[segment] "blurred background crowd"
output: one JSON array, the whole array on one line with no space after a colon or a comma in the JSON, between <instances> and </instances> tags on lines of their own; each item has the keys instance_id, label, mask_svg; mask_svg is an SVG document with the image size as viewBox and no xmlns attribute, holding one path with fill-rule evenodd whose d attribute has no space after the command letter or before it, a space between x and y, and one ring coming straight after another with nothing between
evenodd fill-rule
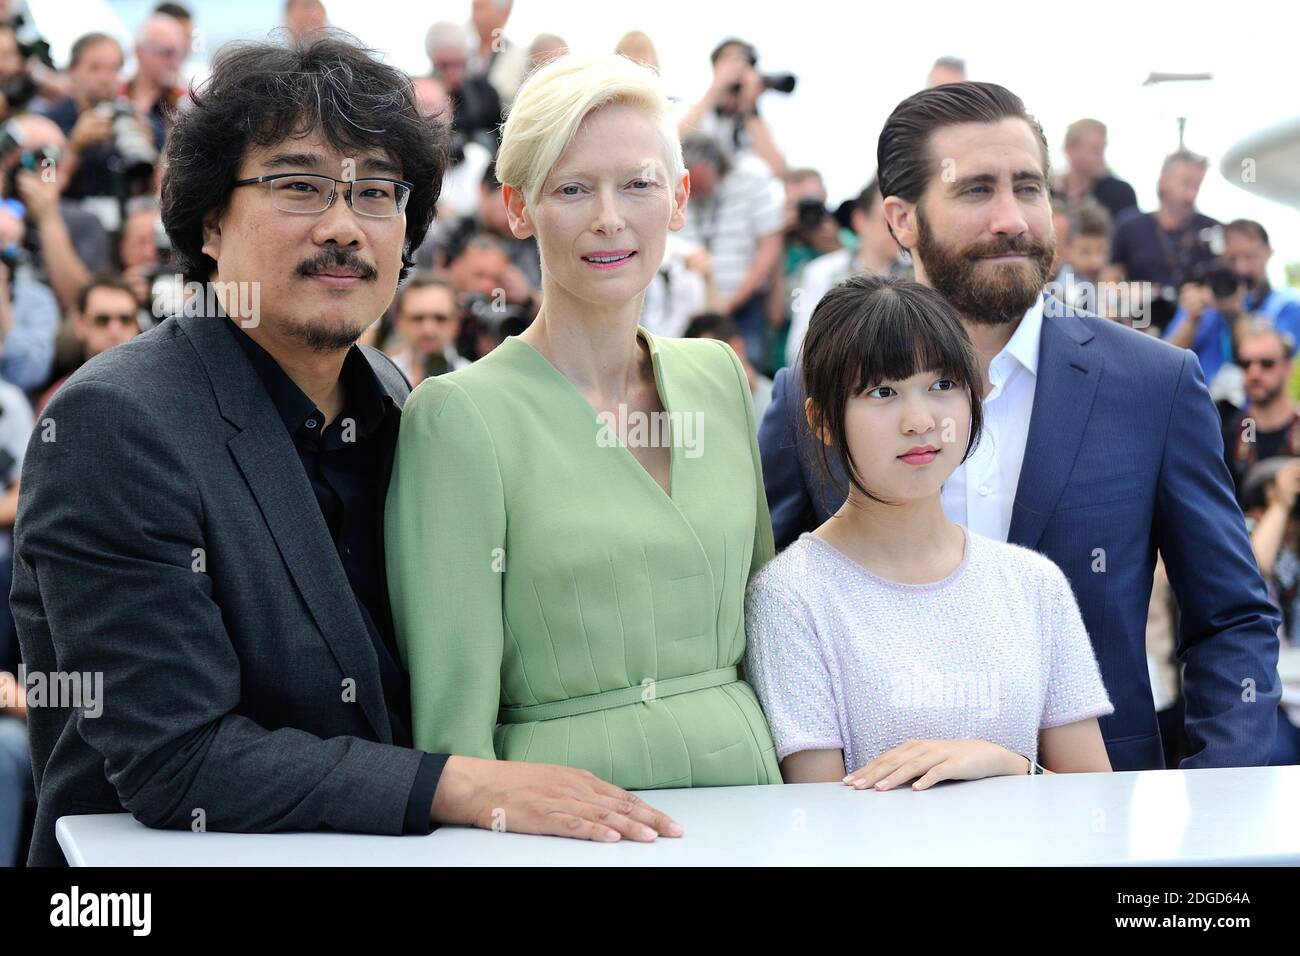
<instances>
[{"instance_id":1,"label":"blurred background crowd","mask_svg":"<svg viewBox=\"0 0 1300 956\"><path fill-rule=\"evenodd\" d=\"M50 396L80 364L159 323L182 306L159 213L159 189L169 128L209 69L199 4L161 3L140 8L129 43L111 32L85 31L58 57L23 5L0 0L0 481L0 586L9 594L10 546L24 448ZM1082 116L1047 132L1064 159L1051 175L1058 257L1050 291L1064 299L1196 352L1221 413L1223 430L1204 439L1222 445L1263 572L1283 613L1284 648L1300 633L1300 385L1293 355L1300 332L1300 292L1284 284L1300 249L1276 249L1269 230L1288 235L1294 223L1262 222L1226 207L1208 215L1197 202L1212 163L1171 134L1166 156L1155 168L1111 169L1108 116ZM792 149L769 120L769 104L798 102L801 77L768 70L737 16L734 35L719 34L708 57L708 82L675 104L692 188L686 227L671 235L662 267L645 297L642 325L662 336L714 337L729 342L745 366L760 419L777 369L794 363L813 308L827 289L855 272L909 275L911 267L886 228L870 150L853 159L861 177L847 194L832 196L824 169L788 162ZM451 124L452 156L433 227L416 255L417 268L364 339L390 353L413 383L472 363L528 324L539 307L541 273L536 242L511 235L493 165L502 115L528 71L568 51L562 17L545 33L515 35L510 0L457 0L419 24L427 62L411 76L420 109ZM1174 650L1178 614L1159 566L1148 631L1150 665L1171 767L1178 760L1179 676ZM0 608L0 762L26 759L17 644L5 602ZM290 43L332 24L321 0L289 0L278 5L281 42ZM655 67L675 34L648 23L621 36L616 50ZM916 63L915 87L967 79L964 59L948 55ZM1285 720L1277 759L1297 763L1297 731ZM828 163L844 166L838 143L827 138ZM1016 89L1034 110L1036 90ZM14 802L0 793L0 816Z\"/></svg>"}]
</instances>

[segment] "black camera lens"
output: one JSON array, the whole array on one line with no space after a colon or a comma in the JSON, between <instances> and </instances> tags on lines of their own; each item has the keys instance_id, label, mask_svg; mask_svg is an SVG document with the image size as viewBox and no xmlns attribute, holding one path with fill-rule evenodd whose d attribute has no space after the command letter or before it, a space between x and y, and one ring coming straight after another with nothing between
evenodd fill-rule
<instances>
[{"instance_id":1,"label":"black camera lens","mask_svg":"<svg viewBox=\"0 0 1300 956\"><path fill-rule=\"evenodd\" d=\"M781 73L777 74L766 74L761 77L766 88L775 92L786 94L792 93L796 86L797 80L795 75L791 73Z\"/></svg>"},{"instance_id":2,"label":"black camera lens","mask_svg":"<svg viewBox=\"0 0 1300 956\"><path fill-rule=\"evenodd\" d=\"M1223 268L1216 268L1210 273L1208 283L1214 296L1218 298L1228 298L1236 294L1240 285L1239 277L1231 269Z\"/></svg>"},{"instance_id":3,"label":"black camera lens","mask_svg":"<svg viewBox=\"0 0 1300 956\"><path fill-rule=\"evenodd\" d=\"M823 202L819 199L811 197L799 200L796 207L797 211L797 223L800 230L810 231L818 228L829 214L829 212Z\"/></svg>"}]
</instances>

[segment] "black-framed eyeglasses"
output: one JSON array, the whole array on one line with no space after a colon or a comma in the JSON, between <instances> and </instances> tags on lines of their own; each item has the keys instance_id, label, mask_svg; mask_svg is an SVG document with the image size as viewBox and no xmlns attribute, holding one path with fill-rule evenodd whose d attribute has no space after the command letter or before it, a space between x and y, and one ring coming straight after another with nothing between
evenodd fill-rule
<instances>
[{"instance_id":1,"label":"black-framed eyeglasses","mask_svg":"<svg viewBox=\"0 0 1300 956\"><path fill-rule=\"evenodd\" d=\"M335 201L340 183L346 187L346 199L354 211L360 215L375 218L393 218L404 212L413 184L400 180L377 177L343 180L317 174L279 173L240 180L234 183L235 187L264 183L268 184L273 207L281 211L293 213L314 214L326 211Z\"/></svg>"},{"instance_id":2,"label":"black-framed eyeglasses","mask_svg":"<svg viewBox=\"0 0 1300 956\"><path fill-rule=\"evenodd\" d=\"M1271 370L1277 365L1278 360L1274 358L1247 358L1241 360L1240 364L1245 370L1249 370L1252 366L1257 364L1264 370Z\"/></svg>"}]
</instances>

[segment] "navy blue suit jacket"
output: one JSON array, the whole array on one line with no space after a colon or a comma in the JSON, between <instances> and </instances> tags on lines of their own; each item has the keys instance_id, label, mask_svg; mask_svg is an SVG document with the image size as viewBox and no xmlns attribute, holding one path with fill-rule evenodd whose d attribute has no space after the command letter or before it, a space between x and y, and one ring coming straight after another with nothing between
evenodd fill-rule
<instances>
[{"instance_id":1,"label":"navy blue suit jacket","mask_svg":"<svg viewBox=\"0 0 1300 956\"><path fill-rule=\"evenodd\" d=\"M1099 721L1114 770L1162 769L1164 763L1145 656L1145 630L1157 548L1162 556L1182 615L1176 653L1184 666L1186 768L1265 765L1273 738L1280 690L1277 672L1279 618L1261 579L1223 457L1219 420L1195 354L1047 298L1032 415L1008 541L1039 551L1060 566L1073 587L1115 712ZM789 368L775 378L773 399L759 430L766 491L778 550L825 520L844 500L823 477L803 411L803 389Z\"/></svg>"}]
</instances>

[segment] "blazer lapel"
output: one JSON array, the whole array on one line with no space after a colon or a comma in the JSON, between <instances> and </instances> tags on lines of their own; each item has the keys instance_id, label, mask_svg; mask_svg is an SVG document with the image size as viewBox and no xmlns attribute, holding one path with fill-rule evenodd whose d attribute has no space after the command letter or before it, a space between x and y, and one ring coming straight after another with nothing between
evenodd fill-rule
<instances>
[{"instance_id":1,"label":"blazer lapel","mask_svg":"<svg viewBox=\"0 0 1300 956\"><path fill-rule=\"evenodd\" d=\"M345 677L354 679L358 702L380 741L391 740L391 731L375 652L345 572L295 448L279 414L230 331L217 324L231 320L221 317L186 317L178 320L204 363L223 416L240 430L227 445L259 506L286 566Z\"/></svg>"},{"instance_id":2,"label":"blazer lapel","mask_svg":"<svg viewBox=\"0 0 1300 956\"><path fill-rule=\"evenodd\" d=\"M1037 380L1027 440L1008 537L1009 542L1035 549L1073 469L1104 365L1100 352L1083 347L1093 336L1085 324L1050 296L1045 304Z\"/></svg>"}]
</instances>

